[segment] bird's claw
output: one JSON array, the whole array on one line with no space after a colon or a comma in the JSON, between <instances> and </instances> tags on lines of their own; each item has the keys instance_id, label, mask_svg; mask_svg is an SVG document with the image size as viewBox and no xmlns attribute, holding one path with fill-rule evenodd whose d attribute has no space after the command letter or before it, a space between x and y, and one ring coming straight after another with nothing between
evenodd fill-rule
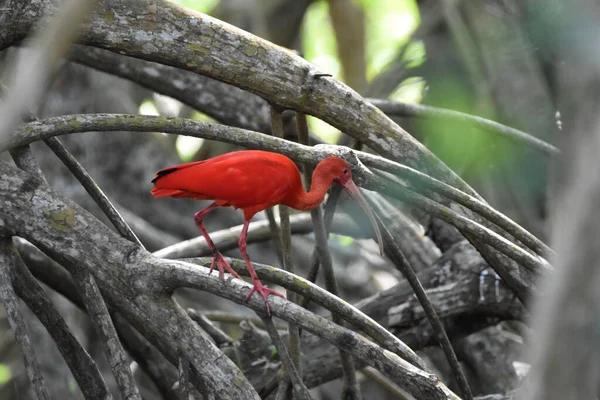
<instances>
[{"instance_id":1,"label":"bird's claw","mask_svg":"<svg viewBox=\"0 0 600 400\"><path fill-rule=\"evenodd\" d=\"M209 276L211 274L216 264L219 271L219 275L221 280L225 280L224 273L225 268L230 274L239 279L241 278L232 268L224 258L221 253L217 251L214 256L209 272Z\"/></svg>"},{"instance_id":2,"label":"bird's claw","mask_svg":"<svg viewBox=\"0 0 600 400\"><path fill-rule=\"evenodd\" d=\"M270 294L275 295L285 299L286 297L278 292L265 286L259 281L254 281L254 286L247 295L246 302L249 300L254 292L258 293L263 297L267 311L268 316L271 316L269 303L267 297Z\"/></svg>"}]
</instances>

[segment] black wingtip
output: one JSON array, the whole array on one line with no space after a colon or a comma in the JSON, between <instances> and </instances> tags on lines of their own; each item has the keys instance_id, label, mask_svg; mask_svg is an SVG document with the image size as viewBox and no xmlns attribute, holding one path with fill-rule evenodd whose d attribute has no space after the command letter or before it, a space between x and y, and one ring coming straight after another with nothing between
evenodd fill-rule
<instances>
[{"instance_id":1,"label":"black wingtip","mask_svg":"<svg viewBox=\"0 0 600 400\"><path fill-rule=\"evenodd\" d=\"M175 172L178 168L168 168L166 169L160 170L156 175L154 179L150 182L154 184L159 180L159 179L171 173Z\"/></svg>"}]
</instances>

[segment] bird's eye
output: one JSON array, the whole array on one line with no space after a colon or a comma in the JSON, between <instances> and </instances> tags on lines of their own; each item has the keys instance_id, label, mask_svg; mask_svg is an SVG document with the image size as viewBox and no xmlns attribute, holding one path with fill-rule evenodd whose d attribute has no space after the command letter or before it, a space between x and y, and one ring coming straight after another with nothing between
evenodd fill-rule
<instances>
[{"instance_id":1,"label":"bird's eye","mask_svg":"<svg viewBox=\"0 0 600 400\"><path fill-rule=\"evenodd\" d=\"M344 173L342 174L348 174L349 173L349 169L348 168L344 168L342 172Z\"/></svg>"}]
</instances>

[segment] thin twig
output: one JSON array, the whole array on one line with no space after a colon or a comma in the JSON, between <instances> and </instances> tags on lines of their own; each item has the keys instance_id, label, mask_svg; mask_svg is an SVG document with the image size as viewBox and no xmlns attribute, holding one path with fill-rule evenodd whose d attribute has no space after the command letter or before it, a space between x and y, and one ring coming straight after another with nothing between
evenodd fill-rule
<instances>
[{"instance_id":1,"label":"thin twig","mask_svg":"<svg viewBox=\"0 0 600 400\"><path fill-rule=\"evenodd\" d=\"M473 395L447 335L439 318L424 289L415 272L390 233L379 217L375 215L379 223L385 245L388 250L388 254L394 263L394 264L408 281L424 311L430 324L452 370L454 376L460 388L463 398L467 400L473 399Z\"/></svg>"},{"instance_id":2,"label":"thin twig","mask_svg":"<svg viewBox=\"0 0 600 400\"><path fill-rule=\"evenodd\" d=\"M282 265L284 270L293 273L290 215L288 206L279 205L280 225L279 229L282 253ZM289 338L289 351L293 367L300 380L302 375L300 359L301 359L300 348L300 335L298 326L292 324L288 324ZM273 105L271 105L270 110L271 130L273 135L279 138L283 138L284 132L283 128L282 111ZM287 298L292 302L296 303L297 299L293 292L286 292ZM287 378L280 380L280 388L285 387L289 384ZM297 386L290 374L290 369L286 367L286 371L290 379L292 385ZM284 369L279 371L283 379ZM294 387L295 392L298 390Z\"/></svg>"},{"instance_id":3,"label":"thin twig","mask_svg":"<svg viewBox=\"0 0 600 400\"><path fill-rule=\"evenodd\" d=\"M440 194L449 199L454 201L470 210L475 212L512 235L541 256L547 257L554 254L550 248L540 240L510 219L484 202L461 191L453 187L411 168L367 153L359 154L359 158L367 165L398 176L407 179L411 184L413 189L426 194L425 188Z\"/></svg>"},{"instance_id":4,"label":"thin twig","mask_svg":"<svg viewBox=\"0 0 600 400\"><path fill-rule=\"evenodd\" d=\"M124 346L130 355L154 383L164 400L179 400L179 395L174 384L177 379L177 372L173 365L143 336L128 323L121 315L117 314L111 309L111 313L116 328L123 342ZM73 302L73 297L79 294L73 289L69 294L69 298ZM83 305L80 307L85 311ZM39 273L39 268L36 272Z\"/></svg>"},{"instance_id":5,"label":"thin twig","mask_svg":"<svg viewBox=\"0 0 600 400\"><path fill-rule=\"evenodd\" d=\"M258 263L253 263L256 272L260 279L264 279L274 283L298 294L308 298L333 313L337 314L369 336L387 350L398 355L420 369L427 371L426 363L404 343L374 320L351 305L320 287L302 278L279 269ZM236 259L227 259L233 269L241 275L248 275L244 261ZM197 265L210 266L213 258L182 259Z\"/></svg>"},{"instance_id":6,"label":"thin twig","mask_svg":"<svg viewBox=\"0 0 600 400\"><path fill-rule=\"evenodd\" d=\"M228 344L234 343L234 340L222 330L215 325L211 320L204 315L195 310L189 307L186 311L191 318L207 333L215 340L215 344L219 347L223 345Z\"/></svg>"},{"instance_id":7,"label":"thin twig","mask_svg":"<svg viewBox=\"0 0 600 400\"><path fill-rule=\"evenodd\" d=\"M188 359L185 355L179 356L178 371L178 379L180 400L189 400L189 376L190 364Z\"/></svg>"},{"instance_id":8,"label":"thin twig","mask_svg":"<svg viewBox=\"0 0 600 400\"><path fill-rule=\"evenodd\" d=\"M315 250L324 273L326 289L335 296L338 296L338 290L333 269L332 261L328 246L328 235L325 228L321 209L320 206L310 211L315 231ZM343 373L343 388L342 399L357 400L362 399L360 388L356 376L356 371L352 356L340 350L340 356ZM297 130L300 143L308 146L308 128L306 115L302 113L296 113ZM309 165L304 165L304 175L308 190L311 182L312 170ZM334 312L332 312L332 321L343 326L343 320Z\"/></svg>"},{"instance_id":9,"label":"thin twig","mask_svg":"<svg viewBox=\"0 0 600 400\"><path fill-rule=\"evenodd\" d=\"M397 386L397 385L375 369L371 367L367 367L361 370L361 372L370 379L377 383L389 393L396 398L400 400L409 400L408 393Z\"/></svg>"},{"instance_id":10,"label":"thin twig","mask_svg":"<svg viewBox=\"0 0 600 400\"><path fill-rule=\"evenodd\" d=\"M554 146L525 132L496 122L488 119L452 110L417 104L411 104L388 100L376 99L366 99L371 103L388 115L404 117L413 117L434 120L451 121L455 121L467 123L475 128L507 138L517 143L526 145L548 156L556 156L560 154L560 150Z\"/></svg>"},{"instance_id":11,"label":"thin twig","mask_svg":"<svg viewBox=\"0 0 600 400\"><path fill-rule=\"evenodd\" d=\"M15 339L18 343L24 358L25 367L34 390L37 396L38 400L48 400L50 399L30 338L28 334L23 315L20 309L17 297L12 284L14 274L18 256L12 244L12 239L8 237L4 237L0 239L0 298L5 308L8 321L14 333Z\"/></svg>"},{"instance_id":12,"label":"thin twig","mask_svg":"<svg viewBox=\"0 0 600 400\"><path fill-rule=\"evenodd\" d=\"M140 241L119 213L110 202L108 198L83 167L79 163L75 157L63 146L57 138L52 137L44 140L44 142L55 154L72 173L104 213L121 235L127 239L143 247Z\"/></svg>"},{"instance_id":13,"label":"thin twig","mask_svg":"<svg viewBox=\"0 0 600 400\"><path fill-rule=\"evenodd\" d=\"M31 174L34 178L38 180L42 183L47 184L47 181L40 168L32 153L29 145L19 147L10 150L10 154L17 167Z\"/></svg>"},{"instance_id":14,"label":"thin twig","mask_svg":"<svg viewBox=\"0 0 600 400\"><path fill-rule=\"evenodd\" d=\"M17 255L14 259L17 263L17 272L14 282L15 290L19 296L42 323L50 335L56 343L58 348L77 382L80 389L86 399L104 399L108 400L113 398L95 362L74 336L63 318L49 299L44 291L20 258Z\"/></svg>"},{"instance_id":15,"label":"thin twig","mask_svg":"<svg viewBox=\"0 0 600 400\"><path fill-rule=\"evenodd\" d=\"M275 248L280 264L283 265L283 253L280 235L279 231L279 227L275 218L274 207L270 207L264 211L267 216L271 239ZM212 233L213 240L218 247L224 251L225 249L220 246L217 242L216 236L218 232ZM251 236L251 230L256 227L251 223L248 232L248 237Z\"/></svg>"},{"instance_id":16,"label":"thin twig","mask_svg":"<svg viewBox=\"0 0 600 400\"><path fill-rule=\"evenodd\" d=\"M214 310L210 311L206 310L201 314L210 320L224 323L233 324L237 325L243 321L247 321L253 324L258 327L264 328L264 324L260 318L256 318L248 317L248 315L242 314L238 315L222 311L216 311ZM287 328L287 324L276 324L277 329L283 329ZM194 319L193 315L189 316Z\"/></svg>"},{"instance_id":17,"label":"thin twig","mask_svg":"<svg viewBox=\"0 0 600 400\"><path fill-rule=\"evenodd\" d=\"M458 399L455 395L436 378L429 373L415 367L392 352L388 351L367 339L363 336L351 330L340 326L323 317L317 315L279 297L273 297L270 301L272 315L297 325L325 339L341 349L350 353L359 360L378 369L392 379L399 385L409 391L418 398L423 397L426 392L433 398L440 399ZM264 311L264 301L254 298L246 302L247 293L251 290L251 285L242 280L236 279L229 280L226 286L222 284L218 276L208 274L208 267L203 267L203 271L199 271L200 266L181 262L154 259L155 263L166 264L164 269L155 278L164 283L164 278L168 277L171 287L186 287L199 289L234 301L240 304L244 304L256 311ZM270 269L270 272L287 273L272 267L262 268L255 264L256 271ZM243 265L243 261L236 263L231 260L227 260L236 270ZM310 285L307 281L301 279L301 286ZM302 278L290 276L290 280L299 280ZM212 260L205 259L207 266L211 264ZM335 298L337 303L341 303L339 299ZM332 297L330 293L320 289Z\"/></svg>"},{"instance_id":18,"label":"thin twig","mask_svg":"<svg viewBox=\"0 0 600 400\"><path fill-rule=\"evenodd\" d=\"M271 318L262 317L266 330L271 338L278 352L280 358L291 381L292 385L293 391L297 399L302 400L313 400L308 389L304 384L300 375L293 362L293 361L275 327Z\"/></svg>"},{"instance_id":19,"label":"thin twig","mask_svg":"<svg viewBox=\"0 0 600 400\"><path fill-rule=\"evenodd\" d=\"M132 372L128 364L127 356L118 338L116 330L113 324L108 310L93 276L90 272L86 270L76 272L74 277L89 316L96 332L100 338L106 356L114 376L117 382L121 396L125 400L141 399L138 389L133 378Z\"/></svg>"},{"instance_id":20,"label":"thin twig","mask_svg":"<svg viewBox=\"0 0 600 400\"><path fill-rule=\"evenodd\" d=\"M100 114L86 115L80 114L50 118L26 124L17 128L6 146L0 147L0 151L59 135L91 131L140 131L172 133L242 145L248 148L267 150L283 154L297 161L314 165L321 159L331 154L330 147L323 145L312 147L306 146L259 133L232 127L179 118L169 118L158 116L144 116L121 114ZM398 175L411 181L415 181L415 191L422 185L446 196L501 227L542 255L551 254L548 247L528 232L474 196L459 190L414 169L371 154L354 151L360 161L369 166ZM368 179L364 187L372 190L378 188ZM352 173L357 175L359 170Z\"/></svg>"},{"instance_id":21,"label":"thin twig","mask_svg":"<svg viewBox=\"0 0 600 400\"><path fill-rule=\"evenodd\" d=\"M315 227L315 235L316 249L325 278L326 289L335 296L338 296L338 289L335 279L331 257L327 247L327 236L324 225L321 209L317 208L311 211ZM343 372L343 390L342 399L357 400L362 399L360 388L356 376L356 369L351 355L341 350L340 351L340 356ZM333 322L343 326L343 320L338 314L332 311L332 318Z\"/></svg>"},{"instance_id":22,"label":"thin twig","mask_svg":"<svg viewBox=\"0 0 600 400\"><path fill-rule=\"evenodd\" d=\"M174 259L187 257L202 256L208 256L212 253L203 236L197 236L197 237L171 245L153 253L157 257ZM214 243L222 252L237 248L239 237L244 225L238 225L211 233L211 237ZM359 227L347 214L338 214L335 219L334 223L330 225L333 232L361 239L370 238L370 235ZM270 221L263 220L251 221L248 231L247 244L273 240ZM299 213L290 216L291 230L293 235L313 232L313 225L309 213ZM276 245L280 246L279 234L277 234L276 240ZM279 230L277 224L276 226L277 233Z\"/></svg>"},{"instance_id":23,"label":"thin twig","mask_svg":"<svg viewBox=\"0 0 600 400\"><path fill-rule=\"evenodd\" d=\"M331 225L337 204L342 191L340 186L337 185L332 187L330 194L326 202L325 209L325 229L327 236L331 230ZM320 262L317 250L314 248L311 258L311 264L306 279L312 283L316 282L320 266ZM306 308L310 302L308 298L303 298L300 304L302 307Z\"/></svg>"}]
</instances>

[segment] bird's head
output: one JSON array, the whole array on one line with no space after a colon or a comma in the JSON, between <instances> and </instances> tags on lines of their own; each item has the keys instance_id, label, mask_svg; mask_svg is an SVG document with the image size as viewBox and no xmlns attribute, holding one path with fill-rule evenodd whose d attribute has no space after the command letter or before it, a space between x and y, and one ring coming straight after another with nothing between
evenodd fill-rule
<instances>
[{"instance_id":1,"label":"bird's head","mask_svg":"<svg viewBox=\"0 0 600 400\"><path fill-rule=\"evenodd\" d=\"M340 158L336 157L328 157L321 162L318 166L319 174L331 180L331 182L336 182L343 186L348 180L352 180L352 174L350 169L346 162Z\"/></svg>"},{"instance_id":2,"label":"bird's head","mask_svg":"<svg viewBox=\"0 0 600 400\"><path fill-rule=\"evenodd\" d=\"M331 179L331 181L340 184L345 190L361 207L369 219L372 225L377 238L381 255L383 255L383 246L382 237L373 212L371 208L352 179L352 173L350 168L345 161L337 157L328 157L321 162L316 168L320 170L319 173ZM314 173L318 173L316 169Z\"/></svg>"}]
</instances>

